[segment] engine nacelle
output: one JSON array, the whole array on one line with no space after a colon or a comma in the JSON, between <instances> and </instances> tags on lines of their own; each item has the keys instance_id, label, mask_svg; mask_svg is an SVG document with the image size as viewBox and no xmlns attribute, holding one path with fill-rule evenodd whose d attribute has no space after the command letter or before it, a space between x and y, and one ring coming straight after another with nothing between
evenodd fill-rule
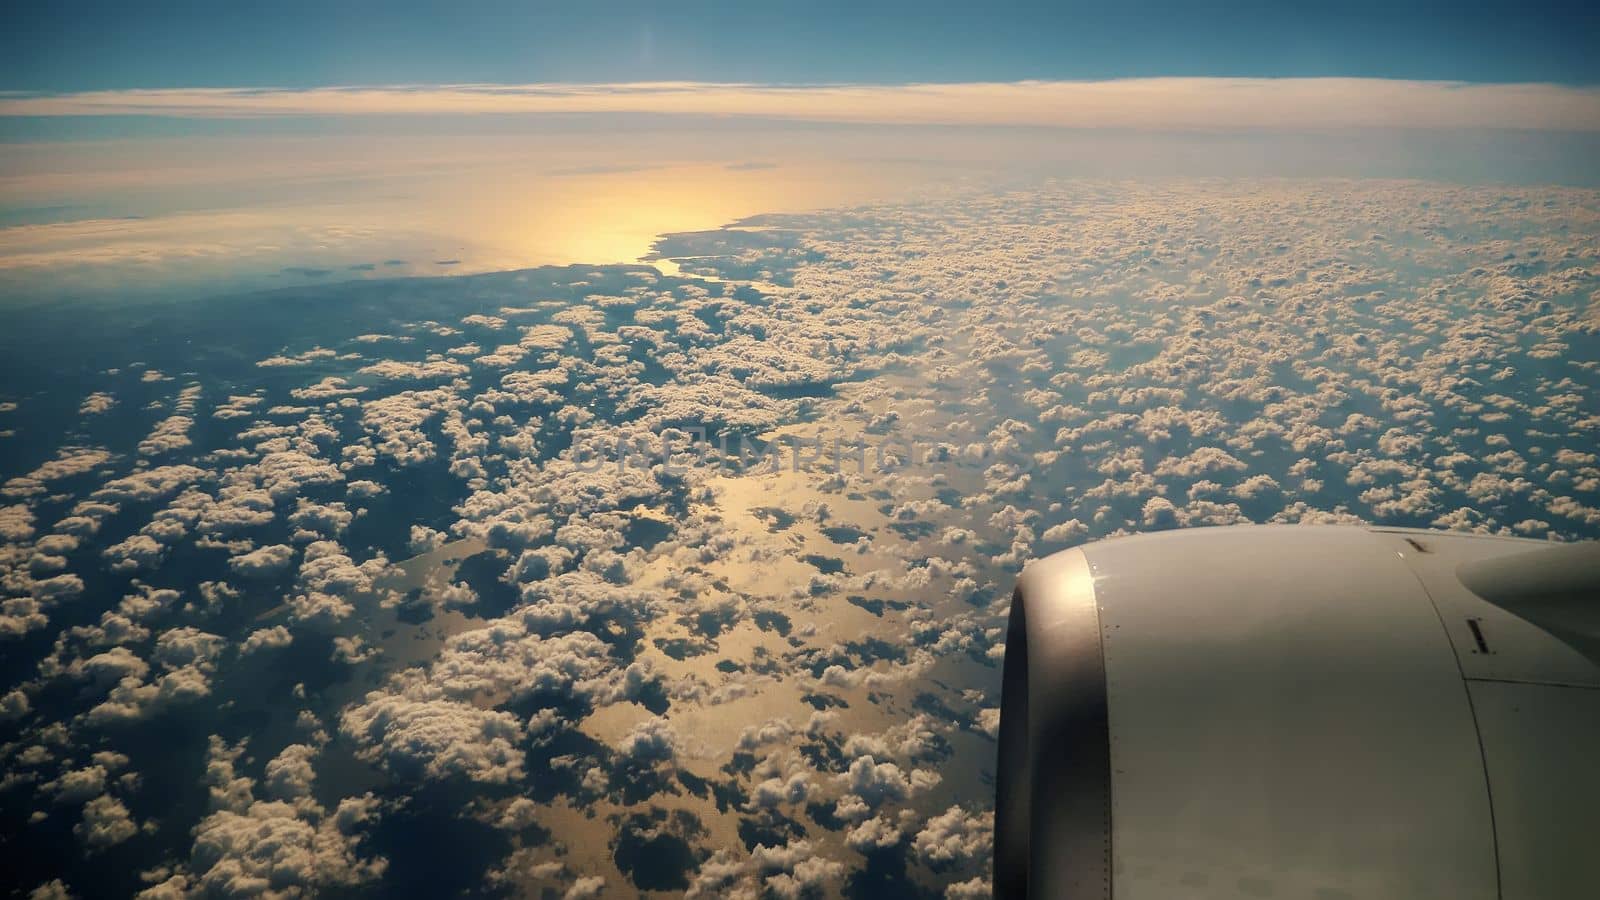
<instances>
[{"instance_id":1,"label":"engine nacelle","mask_svg":"<svg viewBox=\"0 0 1600 900\"><path fill-rule=\"evenodd\" d=\"M1104 541L1054 555L1026 567L1013 598L1005 661L996 806L995 895L1057 900L1216 897L1544 900L1600 896L1600 686L1600 668L1590 654L1600 594L1600 544L1572 545L1444 533L1328 526L1266 526L1195 529ZM1520 589L1540 615L1518 614Z\"/></svg>"}]
</instances>

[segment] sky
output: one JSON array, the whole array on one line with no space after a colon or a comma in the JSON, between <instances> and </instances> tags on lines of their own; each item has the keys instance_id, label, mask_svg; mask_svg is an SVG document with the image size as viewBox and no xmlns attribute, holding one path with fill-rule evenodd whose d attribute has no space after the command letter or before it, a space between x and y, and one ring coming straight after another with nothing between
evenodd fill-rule
<instances>
[{"instance_id":1,"label":"sky","mask_svg":"<svg viewBox=\"0 0 1600 900\"><path fill-rule=\"evenodd\" d=\"M288 285L329 272L437 275L558 263L638 260L659 233L715 227L743 216L893 200L1039 176L1336 176L1587 185L1600 184L1600 22L1593 4L1395 3L833 3L433 3L89 3L5 5L0 11L0 303L138 293L167 296ZM370 265L396 254L420 262L403 273Z\"/></svg>"},{"instance_id":2,"label":"sky","mask_svg":"<svg viewBox=\"0 0 1600 900\"><path fill-rule=\"evenodd\" d=\"M1320 77L1334 76L1591 85L1600 81L1600 13L1591 2L1537 2L1204 2L1177 0L1036 3L916 2L860 3L646 2L520 3L365 2L358 0L261 4L139 3L91 1L66 4L7 4L0 16L0 90L59 91L207 86L300 87L359 84L688 81L877 83L1095 79L1164 76Z\"/></svg>"},{"instance_id":3,"label":"sky","mask_svg":"<svg viewBox=\"0 0 1600 900\"><path fill-rule=\"evenodd\" d=\"M279 131L307 127L295 120L426 116L701 116L862 123L1166 129L1452 128L1600 132L1600 16L1594 4L1482 2L1228 3L1137 0L1126 3L861 3L607 2L577 4L301 2L254 5L195 3L90 3L8 5L0 14L0 142L188 134L197 121L275 119Z\"/></svg>"}]
</instances>

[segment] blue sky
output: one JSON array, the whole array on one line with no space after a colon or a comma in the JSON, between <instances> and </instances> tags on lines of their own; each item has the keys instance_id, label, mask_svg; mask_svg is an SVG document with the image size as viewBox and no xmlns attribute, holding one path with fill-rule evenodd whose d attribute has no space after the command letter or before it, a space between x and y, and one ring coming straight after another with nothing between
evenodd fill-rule
<instances>
[{"instance_id":1,"label":"blue sky","mask_svg":"<svg viewBox=\"0 0 1600 900\"><path fill-rule=\"evenodd\" d=\"M701 3L473 4L471 12L412 2L126 4L90 1L49 5L0 4L0 296L126 294L134 280L165 297L181 282L197 291L277 285L287 270L340 270L376 259L461 260L460 271L488 271L546 262L637 260L658 233L709 228L752 214L909 196L964 179L1245 175L1436 178L1469 181L1600 184L1600 60L1594 11L1573 6L1228 4L1198 2L1060 3L1045 7L940 3Z\"/></svg>"},{"instance_id":2,"label":"blue sky","mask_svg":"<svg viewBox=\"0 0 1600 900\"><path fill-rule=\"evenodd\" d=\"M614 82L652 80L894 83L1186 76L1345 76L1502 82L1600 83L1600 3L1214 3L1202 2L918 3L605 2L577 4L475 3L469 13L446 3L287 0L273 4L91 2L8 4L0 13L0 91L73 91L138 88L484 82Z\"/></svg>"}]
</instances>

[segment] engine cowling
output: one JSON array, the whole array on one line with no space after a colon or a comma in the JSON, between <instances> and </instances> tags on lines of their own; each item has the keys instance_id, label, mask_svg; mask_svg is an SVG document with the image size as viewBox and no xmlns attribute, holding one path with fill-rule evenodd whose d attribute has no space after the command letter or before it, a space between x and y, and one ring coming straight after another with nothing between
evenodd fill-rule
<instances>
[{"instance_id":1,"label":"engine cowling","mask_svg":"<svg viewBox=\"0 0 1600 900\"><path fill-rule=\"evenodd\" d=\"M1428 532L1321 526L1249 526L1187 530L1111 540L1056 554L1025 568L1014 594L1007 641L997 775L995 890L996 897L1095 898L1258 897L1291 898L1554 898L1595 896L1600 886L1600 860L1583 838L1600 832L1600 669L1571 634L1591 634L1600 591L1600 544L1553 550L1544 542ZM1514 592L1523 581L1537 586L1540 624L1518 614L1515 602L1477 595L1457 573L1465 566L1467 582ZM1557 577L1514 577L1557 565L1552 553L1562 556Z\"/></svg>"}]
</instances>

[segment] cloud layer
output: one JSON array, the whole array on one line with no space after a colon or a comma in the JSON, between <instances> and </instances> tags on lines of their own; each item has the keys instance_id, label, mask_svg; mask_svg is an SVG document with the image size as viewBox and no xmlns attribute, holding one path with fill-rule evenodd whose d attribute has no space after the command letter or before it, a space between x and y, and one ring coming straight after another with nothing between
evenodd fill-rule
<instances>
[{"instance_id":1,"label":"cloud layer","mask_svg":"<svg viewBox=\"0 0 1600 900\"><path fill-rule=\"evenodd\" d=\"M1143 78L1102 81L1028 81L1003 83L780 85L680 82L612 84L434 85L327 87L310 89L204 88L99 91L52 94L0 94L0 116L66 116L149 115L207 118L283 116L628 113L789 119L827 122L1158 129L1480 128L1573 131L1600 131L1600 89L1549 84L1496 84L1356 78Z\"/></svg>"},{"instance_id":2,"label":"cloud layer","mask_svg":"<svg viewBox=\"0 0 1600 900\"><path fill-rule=\"evenodd\" d=\"M0 459L0 649L19 660L0 692L0 783L25 884L90 897L314 896L347 889L452 895L424 878L569 898L654 891L694 897L984 896L992 847L991 793L1009 587L1024 562L1077 542L1144 530L1240 522L1371 523L1568 539L1600 534L1600 191L1408 181L1063 181L803 215L770 215L661 242L676 267L586 266L311 287L185 309L162 343L140 307L113 308L50 363L87 373L1 400L0 426L25 436L77 415L60 436ZM740 435L868 442L898 462L815 451L741 464ZM82 411L89 391L116 406Z\"/></svg>"}]
</instances>

